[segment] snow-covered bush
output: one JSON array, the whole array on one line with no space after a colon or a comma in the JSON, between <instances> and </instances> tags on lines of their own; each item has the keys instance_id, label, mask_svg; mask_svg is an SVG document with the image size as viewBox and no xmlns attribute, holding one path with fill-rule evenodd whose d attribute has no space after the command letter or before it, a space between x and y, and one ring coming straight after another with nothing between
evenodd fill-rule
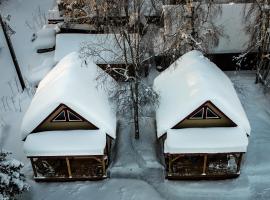
<instances>
[{"instance_id":1,"label":"snow-covered bush","mask_svg":"<svg viewBox=\"0 0 270 200\"><path fill-rule=\"evenodd\" d=\"M0 151L0 200L9 200L13 199L19 194L29 189L29 185L25 182L25 177L21 172L22 166L23 168L23 163L14 159L9 156L11 153L3 151Z\"/></svg>"}]
</instances>

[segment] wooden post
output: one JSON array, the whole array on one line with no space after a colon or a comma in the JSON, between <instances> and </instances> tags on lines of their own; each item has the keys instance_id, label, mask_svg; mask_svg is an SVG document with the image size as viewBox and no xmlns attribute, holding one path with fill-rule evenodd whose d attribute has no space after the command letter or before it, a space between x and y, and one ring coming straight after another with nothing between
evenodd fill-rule
<instances>
[{"instance_id":1,"label":"wooden post","mask_svg":"<svg viewBox=\"0 0 270 200\"><path fill-rule=\"evenodd\" d=\"M2 27L3 32L8 46L9 52L10 50L11 57L17 73L22 89L23 90L24 90L26 86L25 85L21 71L17 60L13 46L10 38L7 32L6 27L6 22L4 22L1 15L0 16L0 23Z\"/></svg>"},{"instance_id":2,"label":"wooden post","mask_svg":"<svg viewBox=\"0 0 270 200\"><path fill-rule=\"evenodd\" d=\"M71 168L70 167L70 163L68 157L66 157L66 160L68 172L69 178L72 178Z\"/></svg>"},{"instance_id":3,"label":"wooden post","mask_svg":"<svg viewBox=\"0 0 270 200\"><path fill-rule=\"evenodd\" d=\"M103 176L107 175L106 174L106 170L105 163L104 156L102 156L102 162Z\"/></svg>"},{"instance_id":4,"label":"wooden post","mask_svg":"<svg viewBox=\"0 0 270 200\"><path fill-rule=\"evenodd\" d=\"M240 153L240 155L237 162L237 173L241 172L240 171L241 164L243 153Z\"/></svg>"},{"instance_id":5,"label":"wooden post","mask_svg":"<svg viewBox=\"0 0 270 200\"><path fill-rule=\"evenodd\" d=\"M172 162L171 164L172 160L171 162L171 156L172 155L168 154L169 161L168 162L168 174L169 176L172 172L171 167Z\"/></svg>"},{"instance_id":6,"label":"wooden post","mask_svg":"<svg viewBox=\"0 0 270 200\"><path fill-rule=\"evenodd\" d=\"M203 171L202 175L206 175L207 163L207 154L204 155L204 160Z\"/></svg>"},{"instance_id":7,"label":"wooden post","mask_svg":"<svg viewBox=\"0 0 270 200\"><path fill-rule=\"evenodd\" d=\"M37 174L36 169L34 163L33 158L30 158L31 163L34 174L34 177L37 177Z\"/></svg>"}]
</instances>

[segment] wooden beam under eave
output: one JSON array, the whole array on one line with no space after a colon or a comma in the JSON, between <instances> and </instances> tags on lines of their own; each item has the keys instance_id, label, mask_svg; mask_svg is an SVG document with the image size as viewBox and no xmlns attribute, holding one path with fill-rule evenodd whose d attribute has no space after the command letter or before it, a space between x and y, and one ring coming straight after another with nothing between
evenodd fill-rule
<instances>
[{"instance_id":1,"label":"wooden beam under eave","mask_svg":"<svg viewBox=\"0 0 270 200\"><path fill-rule=\"evenodd\" d=\"M71 168L70 167L70 163L68 157L66 157L66 160L68 172L69 178L72 178Z\"/></svg>"}]
</instances>

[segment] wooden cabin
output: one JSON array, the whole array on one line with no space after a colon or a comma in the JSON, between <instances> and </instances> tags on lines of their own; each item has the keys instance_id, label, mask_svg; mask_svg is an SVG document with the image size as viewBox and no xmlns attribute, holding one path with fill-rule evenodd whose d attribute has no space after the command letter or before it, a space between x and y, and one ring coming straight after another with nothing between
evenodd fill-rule
<instances>
[{"instance_id":1,"label":"wooden cabin","mask_svg":"<svg viewBox=\"0 0 270 200\"><path fill-rule=\"evenodd\" d=\"M112 145L116 136L116 113L112 110L107 93L104 88L112 87L116 83L113 78L106 74L108 82L104 83L103 88L99 87L96 78L99 73L106 73L91 61L87 62L87 66L82 66L82 62L78 54L74 52L64 57L45 77L39 84L37 90L23 119L21 128L22 132L22 138L24 142L24 151L26 155L31 161L35 180L40 181L85 180L102 179L107 177L107 168L110 163Z\"/></svg>"},{"instance_id":2,"label":"wooden cabin","mask_svg":"<svg viewBox=\"0 0 270 200\"><path fill-rule=\"evenodd\" d=\"M165 165L168 179L223 179L239 176L241 163L243 156L247 150L248 140L251 130L249 122L231 81L216 65L203 56L203 54L197 51L191 51L180 58L154 80L154 88L160 95L160 104L156 111L157 136L161 144L165 159Z\"/></svg>"}]
</instances>

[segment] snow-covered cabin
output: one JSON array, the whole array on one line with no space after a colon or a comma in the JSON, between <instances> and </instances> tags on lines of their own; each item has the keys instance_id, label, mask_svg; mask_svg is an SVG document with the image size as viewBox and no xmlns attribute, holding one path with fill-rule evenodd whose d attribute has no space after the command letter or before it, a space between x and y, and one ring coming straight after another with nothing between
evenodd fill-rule
<instances>
[{"instance_id":1,"label":"snow-covered cabin","mask_svg":"<svg viewBox=\"0 0 270 200\"><path fill-rule=\"evenodd\" d=\"M213 47L210 42L208 52L211 56L212 61L218 65L221 69L228 70L234 70L237 66L235 61L232 57L237 56L248 49L248 45L250 37L245 30L245 23L243 23L243 19L245 8L247 9L250 7L250 3L247 3L243 1L236 3L231 3L237 1L224 1L217 4L219 14L212 19L212 23L222 29L224 37L219 37L218 45ZM185 25L187 19L183 14L185 8L180 3L180 1L174 0L168 5L163 5L164 29L164 35L167 39L167 43L161 46L161 47L165 46L166 49L170 49L175 48L175 40L173 36L180 30L185 29L184 25ZM253 68L252 60L254 56L252 52L247 55L247 59L243 62L241 67L245 69ZM208 34L209 28L207 22L204 28L200 28L198 35L199 34L203 39ZM163 67L167 67L166 61L168 56L165 56L165 61L161 64ZM207 7L202 0L201 8L203 9Z\"/></svg>"},{"instance_id":2,"label":"snow-covered cabin","mask_svg":"<svg viewBox=\"0 0 270 200\"><path fill-rule=\"evenodd\" d=\"M117 83L94 63L89 61L87 64L83 64L77 53L74 52L64 57L45 77L40 83L22 122L21 128L25 154L31 161L34 173L35 180L59 180L88 179L102 178L106 177L106 170L110 160L111 145L116 137L116 115L109 101L107 93L105 90ZM100 88L96 78L101 73L107 76L107 80Z\"/></svg>"},{"instance_id":3,"label":"snow-covered cabin","mask_svg":"<svg viewBox=\"0 0 270 200\"><path fill-rule=\"evenodd\" d=\"M156 111L157 135L163 147L168 178L177 178L181 179L190 178L220 178L235 177L239 175L242 156L247 151L248 140L251 130L249 122L231 81L215 64L211 62L198 51L191 51L181 57L167 69L160 74L154 81L154 89L160 94L160 104Z\"/></svg>"}]
</instances>

